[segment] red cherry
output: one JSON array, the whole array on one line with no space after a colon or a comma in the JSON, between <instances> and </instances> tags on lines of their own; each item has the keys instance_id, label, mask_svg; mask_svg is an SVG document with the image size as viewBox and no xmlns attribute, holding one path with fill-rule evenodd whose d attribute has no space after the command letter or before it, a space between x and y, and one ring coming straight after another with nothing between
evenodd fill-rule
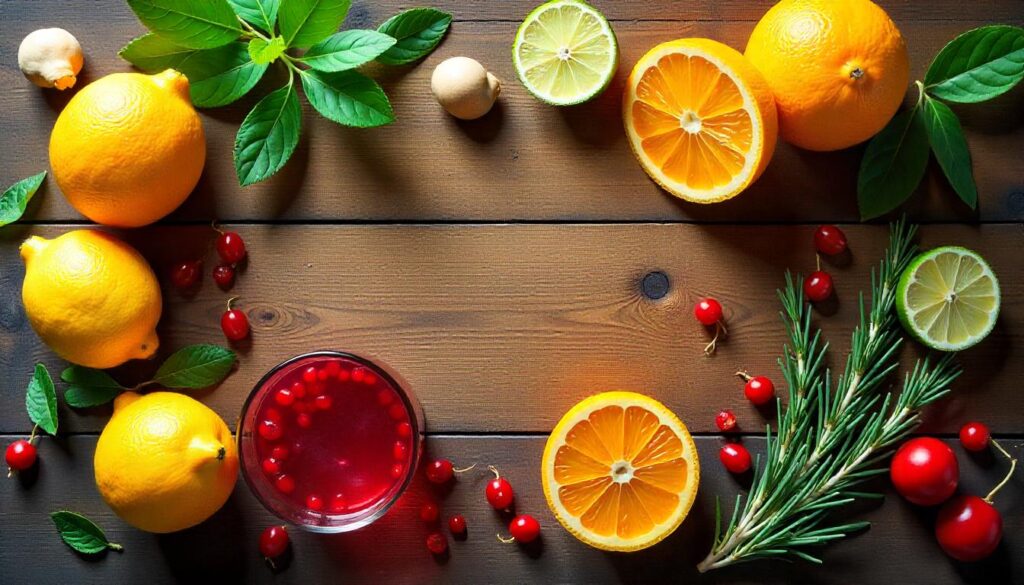
<instances>
[{"instance_id":1,"label":"red cherry","mask_svg":"<svg viewBox=\"0 0 1024 585\"><path fill-rule=\"evenodd\" d=\"M293 492L296 486L295 480L291 477L285 474L282 474L275 479L275 487L281 492L287 494Z\"/></svg>"},{"instance_id":2,"label":"red cherry","mask_svg":"<svg viewBox=\"0 0 1024 585\"><path fill-rule=\"evenodd\" d=\"M743 372L739 372L736 374L745 379L746 383L744 389L744 394L747 399L754 404L759 406L767 403L775 398L775 392L774 385L769 378L762 376L749 376Z\"/></svg>"},{"instance_id":3,"label":"red cherry","mask_svg":"<svg viewBox=\"0 0 1024 585\"><path fill-rule=\"evenodd\" d=\"M388 410L388 414L391 419L395 421L400 421L407 418L406 410L402 404L393 404Z\"/></svg>"},{"instance_id":4,"label":"red cherry","mask_svg":"<svg viewBox=\"0 0 1024 585\"><path fill-rule=\"evenodd\" d=\"M351 372L351 380L354 382L361 382L366 373L363 368L357 368Z\"/></svg>"},{"instance_id":5,"label":"red cherry","mask_svg":"<svg viewBox=\"0 0 1024 585\"><path fill-rule=\"evenodd\" d=\"M814 236L814 242L816 250L820 253L831 256L837 255L843 253L847 248L847 240L845 235L842 230L833 225L821 225L816 230Z\"/></svg>"},{"instance_id":6,"label":"red cherry","mask_svg":"<svg viewBox=\"0 0 1024 585\"><path fill-rule=\"evenodd\" d=\"M283 434L283 430L277 422L266 418L265 420L261 421L258 427L258 432L261 437L269 441L275 441L281 438Z\"/></svg>"},{"instance_id":7,"label":"red cherry","mask_svg":"<svg viewBox=\"0 0 1024 585\"><path fill-rule=\"evenodd\" d=\"M235 270L232 266L226 265L218 265L213 270L212 276L217 285L223 290L228 290L233 286L235 279Z\"/></svg>"},{"instance_id":8,"label":"red cherry","mask_svg":"<svg viewBox=\"0 0 1024 585\"><path fill-rule=\"evenodd\" d=\"M331 407L333 402L331 397L326 395L318 395L313 399L313 403L314 407L318 410L329 410Z\"/></svg>"},{"instance_id":9,"label":"red cherry","mask_svg":"<svg viewBox=\"0 0 1024 585\"><path fill-rule=\"evenodd\" d=\"M439 510L436 504L429 502L422 504L419 515L422 521L426 523L433 523L437 521L439 517Z\"/></svg>"},{"instance_id":10,"label":"red cherry","mask_svg":"<svg viewBox=\"0 0 1024 585\"><path fill-rule=\"evenodd\" d=\"M426 537L426 546L431 553L435 555L442 555L447 551L448 545L447 538L441 532L433 532Z\"/></svg>"},{"instance_id":11,"label":"red cherry","mask_svg":"<svg viewBox=\"0 0 1024 585\"><path fill-rule=\"evenodd\" d=\"M272 559L280 556L287 550L290 540L285 526L272 526L265 529L261 534L259 540L259 549L261 554L268 559Z\"/></svg>"},{"instance_id":12,"label":"red cherry","mask_svg":"<svg viewBox=\"0 0 1024 585\"><path fill-rule=\"evenodd\" d=\"M722 431L727 431L731 430L736 426L737 422L735 415L731 410L722 410L716 415L715 422L717 427Z\"/></svg>"},{"instance_id":13,"label":"red cherry","mask_svg":"<svg viewBox=\"0 0 1024 585\"><path fill-rule=\"evenodd\" d=\"M906 442L896 452L892 459L890 467L890 477L897 492L910 502L922 506L932 506L940 504L949 498L956 489L959 477L959 468L955 454L947 444L937 439L929 437L919 437Z\"/></svg>"},{"instance_id":14,"label":"red cherry","mask_svg":"<svg viewBox=\"0 0 1024 585\"><path fill-rule=\"evenodd\" d=\"M697 320L702 324L706 326L713 326L721 320L723 315L723 310L721 304L715 299L709 297L698 300L694 308L694 314Z\"/></svg>"},{"instance_id":15,"label":"red cherry","mask_svg":"<svg viewBox=\"0 0 1024 585\"><path fill-rule=\"evenodd\" d=\"M26 440L17 440L6 447L5 460L9 468L14 471L23 471L32 467L37 462L37 449L32 443Z\"/></svg>"},{"instance_id":16,"label":"red cherry","mask_svg":"<svg viewBox=\"0 0 1024 585\"><path fill-rule=\"evenodd\" d=\"M239 341L248 337L250 333L250 329L248 319L246 315L243 311L236 309L232 309L231 305L235 298L228 300L227 309L221 317L221 328L226 338L231 341Z\"/></svg>"},{"instance_id":17,"label":"red cherry","mask_svg":"<svg viewBox=\"0 0 1024 585\"><path fill-rule=\"evenodd\" d=\"M407 438L411 437L412 431L411 425L407 422L400 422L396 427L396 431L397 435L401 438Z\"/></svg>"},{"instance_id":18,"label":"red cherry","mask_svg":"<svg viewBox=\"0 0 1024 585\"><path fill-rule=\"evenodd\" d=\"M307 508L314 511L319 511L323 509L324 505L323 500L317 495L313 494L309 494L306 498L305 503Z\"/></svg>"},{"instance_id":19,"label":"red cherry","mask_svg":"<svg viewBox=\"0 0 1024 585\"><path fill-rule=\"evenodd\" d=\"M274 400L278 405L287 407L293 404L295 400L295 395L289 388L282 388L277 391L274 396Z\"/></svg>"},{"instance_id":20,"label":"red cherry","mask_svg":"<svg viewBox=\"0 0 1024 585\"><path fill-rule=\"evenodd\" d=\"M381 389L377 394L377 401L380 406L386 407L392 404L394 400L394 392L388 389Z\"/></svg>"},{"instance_id":21,"label":"red cherry","mask_svg":"<svg viewBox=\"0 0 1024 585\"><path fill-rule=\"evenodd\" d=\"M985 450L988 446L991 436L989 429L985 424L978 422L968 422L959 430L959 438L962 445L966 450L970 451L979 452Z\"/></svg>"},{"instance_id":22,"label":"red cherry","mask_svg":"<svg viewBox=\"0 0 1024 585\"><path fill-rule=\"evenodd\" d=\"M540 535L540 524L536 519L529 515L522 514L515 517L509 524L509 531L513 539L524 544L534 541Z\"/></svg>"},{"instance_id":23,"label":"red cherry","mask_svg":"<svg viewBox=\"0 0 1024 585\"><path fill-rule=\"evenodd\" d=\"M270 457L262 461L261 465L264 472L269 475L274 475L278 474L281 470L280 462L272 457Z\"/></svg>"},{"instance_id":24,"label":"red cherry","mask_svg":"<svg viewBox=\"0 0 1024 585\"><path fill-rule=\"evenodd\" d=\"M289 454L287 447L281 446L275 446L271 451L271 457L279 462L287 459Z\"/></svg>"},{"instance_id":25,"label":"red cherry","mask_svg":"<svg viewBox=\"0 0 1024 585\"><path fill-rule=\"evenodd\" d=\"M743 445L736 443L728 443L721 448L719 455L721 462L729 472L736 474L744 473L749 470L752 464L751 456L749 452Z\"/></svg>"},{"instance_id":26,"label":"red cherry","mask_svg":"<svg viewBox=\"0 0 1024 585\"><path fill-rule=\"evenodd\" d=\"M454 475L454 467L451 461L447 459L437 459L427 464L426 473L427 478L431 483L438 484L442 484L451 480Z\"/></svg>"},{"instance_id":27,"label":"red cherry","mask_svg":"<svg viewBox=\"0 0 1024 585\"><path fill-rule=\"evenodd\" d=\"M396 441L393 446L393 458L398 461L403 461L406 459L408 452L408 447L404 441Z\"/></svg>"},{"instance_id":28,"label":"red cherry","mask_svg":"<svg viewBox=\"0 0 1024 585\"><path fill-rule=\"evenodd\" d=\"M391 468L390 472L393 479L400 479L403 475L405 471L403 464L394 464Z\"/></svg>"},{"instance_id":29,"label":"red cherry","mask_svg":"<svg viewBox=\"0 0 1024 585\"><path fill-rule=\"evenodd\" d=\"M324 367L324 371L326 371L328 377L337 377L341 370L341 364L337 361L329 361Z\"/></svg>"},{"instance_id":30,"label":"red cherry","mask_svg":"<svg viewBox=\"0 0 1024 585\"><path fill-rule=\"evenodd\" d=\"M336 513L344 512L347 507L347 503L343 493L336 493L332 498L330 505L330 511Z\"/></svg>"},{"instance_id":31,"label":"red cherry","mask_svg":"<svg viewBox=\"0 0 1024 585\"><path fill-rule=\"evenodd\" d=\"M820 302L829 298L833 292L833 281L831 276L826 272L820 270L816 270L806 277L803 284L803 290L806 297L813 302Z\"/></svg>"},{"instance_id":32,"label":"red cherry","mask_svg":"<svg viewBox=\"0 0 1024 585\"><path fill-rule=\"evenodd\" d=\"M486 486L485 495L488 502L495 510L504 510L509 508L512 504L514 500L514 492L510 483L500 475L496 468L489 466L489 469L495 474L495 478L489 481Z\"/></svg>"},{"instance_id":33,"label":"red cherry","mask_svg":"<svg viewBox=\"0 0 1024 585\"><path fill-rule=\"evenodd\" d=\"M218 254L225 263L230 264L234 264L242 261L246 256L246 248L244 242L239 234L235 232L222 232L216 242L216 247Z\"/></svg>"},{"instance_id":34,"label":"red cherry","mask_svg":"<svg viewBox=\"0 0 1024 585\"><path fill-rule=\"evenodd\" d=\"M196 285L200 280L202 268L202 260L193 260L182 262L174 266L171 272L171 280L174 287L180 290L186 290Z\"/></svg>"},{"instance_id":35,"label":"red cherry","mask_svg":"<svg viewBox=\"0 0 1024 585\"><path fill-rule=\"evenodd\" d=\"M296 422L299 427L306 429L310 428L312 425L312 417L307 413L303 412L298 414L296 418Z\"/></svg>"},{"instance_id":36,"label":"red cherry","mask_svg":"<svg viewBox=\"0 0 1024 585\"><path fill-rule=\"evenodd\" d=\"M303 370L302 377L303 381L307 384L314 384L317 380L317 369L313 366L309 366Z\"/></svg>"},{"instance_id":37,"label":"red cherry","mask_svg":"<svg viewBox=\"0 0 1024 585\"><path fill-rule=\"evenodd\" d=\"M1000 513L985 499L972 495L960 495L947 502L940 510L936 520L935 535L942 549L950 556L960 561L971 562L980 560L991 555L1001 540L1003 523Z\"/></svg>"},{"instance_id":38,"label":"red cherry","mask_svg":"<svg viewBox=\"0 0 1024 585\"><path fill-rule=\"evenodd\" d=\"M463 535L466 531L466 523L465 518L461 515L454 515L448 519L448 526L453 535Z\"/></svg>"},{"instance_id":39,"label":"red cherry","mask_svg":"<svg viewBox=\"0 0 1024 585\"><path fill-rule=\"evenodd\" d=\"M306 388L302 381L296 381L291 384L290 389L294 395L296 399L300 399L306 396Z\"/></svg>"}]
</instances>

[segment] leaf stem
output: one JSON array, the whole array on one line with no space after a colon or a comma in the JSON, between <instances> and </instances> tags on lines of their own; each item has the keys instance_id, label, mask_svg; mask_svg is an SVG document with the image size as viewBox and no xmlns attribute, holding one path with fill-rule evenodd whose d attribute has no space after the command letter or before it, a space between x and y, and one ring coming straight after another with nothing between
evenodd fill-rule
<instances>
[{"instance_id":1,"label":"leaf stem","mask_svg":"<svg viewBox=\"0 0 1024 585\"><path fill-rule=\"evenodd\" d=\"M239 22L241 23L247 34L243 36L254 37L259 38L269 43L271 38L269 38L256 29L246 21L240 17L238 17Z\"/></svg>"}]
</instances>

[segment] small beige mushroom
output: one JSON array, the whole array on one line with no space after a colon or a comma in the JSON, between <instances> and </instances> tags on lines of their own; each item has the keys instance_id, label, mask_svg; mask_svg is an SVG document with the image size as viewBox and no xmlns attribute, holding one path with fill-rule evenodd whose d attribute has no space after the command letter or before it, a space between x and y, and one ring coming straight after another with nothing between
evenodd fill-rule
<instances>
[{"instance_id":1,"label":"small beige mushroom","mask_svg":"<svg viewBox=\"0 0 1024 585\"><path fill-rule=\"evenodd\" d=\"M490 111L500 92L501 85L499 80L474 59L459 56L450 58L438 64L432 75L431 84L432 91L439 104L454 117L465 120L472 120L482 117Z\"/></svg>"},{"instance_id":2,"label":"small beige mushroom","mask_svg":"<svg viewBox=\"0 0 1024 585\"><path fill-rule=\"evenodd\" d=\"M72 34L60 27L35 30L24 38L19 48L18 59L19 66L24 75L37 86L62 90L73 87L76 82L76 77L83 65L83 53L80 44Z\"/></svg>"}]
</instances>

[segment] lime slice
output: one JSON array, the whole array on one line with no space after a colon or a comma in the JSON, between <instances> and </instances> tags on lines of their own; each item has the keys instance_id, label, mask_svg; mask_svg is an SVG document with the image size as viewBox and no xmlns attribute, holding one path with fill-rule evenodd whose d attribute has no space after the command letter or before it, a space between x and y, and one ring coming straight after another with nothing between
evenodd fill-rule
<instances>
[{"instance_id":1,"label":"lime slice","mask_svg":"<svg viewBox=\"0 0 1024 585\"><path fill-rule=\"evenodd\" d=\"M959 351L975 345L988 335L996 322L1000 305L1000 292L997 278L989 266L976 252L960 247L935 248L916 257L901 276L897 289L896 304L899 317L905 329L919 341L930 348L945 351Z\"/></svg>"},{"instance_id":2,"label":"lime slice","mask_svg":"<svg viewBox=\"0 0 1024 585\"><path fill-rule=\"evenodd\" d=\"M513 59L519 78L528 91L540 100L553 105L573 105L588 101L600 93L609 85L618 65L618 47L613 31L604 16L591 6L578 0L553 0L539 6L530 13L518 29L513 48Z\"/></svg>"}]
</instances>

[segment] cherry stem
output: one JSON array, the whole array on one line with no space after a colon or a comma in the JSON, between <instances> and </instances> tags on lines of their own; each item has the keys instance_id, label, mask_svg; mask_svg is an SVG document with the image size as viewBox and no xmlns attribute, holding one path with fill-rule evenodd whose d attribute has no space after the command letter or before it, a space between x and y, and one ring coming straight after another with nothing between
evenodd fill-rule
<instances>
[{"instance_id":1,"label":"cherry stem","mask_svg":"<svg viewBox=\"0 0 1024 585\"><path fill-rule=\"evenodd\" d=\"M231 297L227 302L227 309L228 311L232 310L232 303L238 299L240 297L234 296L236 297Z\"/></svg>"},{"instance_id":2,"label":"cherry stem","mask_svg":"<svg viewBox=\"0 0 1024 585\"><path fill-rule=\"evenodd\" d=\"M476 462L468 467L464 468L454 468L453 466L453 472L456 473L462 473L467 472L475 468L476 466Z\"/></svg>"},{"instance_id":3,"label":"cherry stem","mask_svg":"<svg viewBox=\"0 0 1024 585\"><path fill-rule=\"evenodd\" d=\"M815 255L816 257L816 269L817 271L821 271L821 264L820 255L816 253Z\"/></svg>"},{"instance_id":4,"label":"cherry stem","mask_svg":"<svg viewBox=\"0 0 1024 585\"><path fill-rule=\"evenodd\" d=\"M994 496L1009 482L1013 475L1017 464L1017 459L1008 453L998 442L993 439L990 439L991 444L1007 458L1010 462L1010 468L1008 472L1001 482L994 487L982 500L992 505Z\"/></svg>"},{"instance_id":5,"label":"cherry stem","mask_svg":"<svg viewBox=\"0 0 1024 585\"><path fill-rule=\"evenodd\" d=\"M40 425L36 424L35 424L30 434L28 441L31 445L34 441L36 437L37 431Z\"/></svg>"},{"instance_id":6,"label":"cherry stem","mask_svg":"<svg viewBox=\"0 0 1024 585\"><path fill-rule=\"evenodd\" d=\"M492 465L488 465L488 470L490 470L494 474L496 478L501 478L500 474L495 466Z\"/></svg>"},{"instance_id":7,"label":"cherry stem","mask_svg":"<svg viewBox=\"0 0 1024 585\"><path fill-rule=\"evenodd\" d=\"M501 534L496 534L497 539L501 542L505 544L511 544L517 541L514 537L503 538Z\"/></svg>"},{"instance_id":8,"label":"cherry stem","mask_svg":"<svg viewBox=\"0 0 1024 585\"><path fill-rule=\"evenodd\" d=\"M745 381L749 381L753 378L744 370L740 370L735 373L735 375L739 377Z\"/></svg>"},{"instance_id":9,"label":"cherry stem","mask_svg":"<svg viewBox=\"0 0 1024 585\"><path fill-rule=\"evenodd\" d=\"M220 234L221 234L225 233L217 227L217 223L216 219L215 219L211 221L211 225L212 229L213 229Z\"/></svg>"},{"instance_id":10,"label":"cherry stem","mask_svg":"<svg viewBox=\"0 0 1024 585\"><path fill-rule=\"evenodd\" d=\"M265 561L271 569L272 571L276 571L277 568L273 560L269 557L264 557Z\"/></svg>"},{"instance_id":11,"label":"cherry stem","mask_svg":"<svg viewBox=\"0 0 1024 585\"><path fill-rule=\"evenodd\" d=\"M728 332L724 325L720 321L715 323L715 334L713 338L704 348L704 354L709 357L714 354L717 347L717 343L720 338L724 338L728 333Z\"/></svg>"}]
</instances>

